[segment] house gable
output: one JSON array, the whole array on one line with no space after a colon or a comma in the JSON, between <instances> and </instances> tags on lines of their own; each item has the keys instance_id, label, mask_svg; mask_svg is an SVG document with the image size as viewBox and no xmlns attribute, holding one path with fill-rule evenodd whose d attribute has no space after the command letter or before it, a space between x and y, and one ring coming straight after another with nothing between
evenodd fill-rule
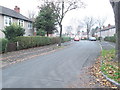
<instances>
[{"instance_id":1,"label":"house gable","mask_svg":"<svg viewBox=\"0 0 120 90\"><path fill-rule=\"evenodd\" d=\"M15 11L5 7L1 6L0 7L0 14L2 15L9 16L14 18L23 20L27 21L32 22L30 19Z\"/></svg>"}]
</instances>

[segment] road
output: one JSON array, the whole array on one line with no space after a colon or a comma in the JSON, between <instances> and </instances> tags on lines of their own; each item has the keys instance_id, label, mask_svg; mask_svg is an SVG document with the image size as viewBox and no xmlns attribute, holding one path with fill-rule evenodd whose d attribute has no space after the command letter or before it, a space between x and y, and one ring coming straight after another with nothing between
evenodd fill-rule
<instances>
[{"instance_id":1,"label":"road","mask_svg":"<svg viewBox=\"0 0 120 90\"><path fill-rule=\"evenodd\" d=\"M21 62L21 63L14 64L2 69L2 84L3 88L63 88L70 84L69 83L79 79L80 72L83 67L91 65L94 63L96 58L100 55L100 51L101 49L97 41L78 41L80 42L75 42L71 45L66 47L66 48L50 53L46 55L39 56L29 60Z\"/></svg>"}]
</instances>

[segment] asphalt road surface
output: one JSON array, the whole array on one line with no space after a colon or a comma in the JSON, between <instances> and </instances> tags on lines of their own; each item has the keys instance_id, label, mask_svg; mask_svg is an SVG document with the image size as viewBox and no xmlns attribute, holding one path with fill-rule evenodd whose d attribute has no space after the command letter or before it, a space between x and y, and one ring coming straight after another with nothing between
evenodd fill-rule
<instances>
[{"instance_id":1,"label":"asphalt road surface","mask_svg":"<svg viewBox=\"0 0 120 90\"><path fill-rule=\"evenodd\" d=\"M81 41L77 42L73 42L73 44L63 49L50 53L46 55L41 56L25 61L15 64L14 64L2 69L2 87L5 88L63 88L70 84L69 83L79 79L78 77L82 68L93 64L94 63L96 58L100 55L100 47L97 41Z\"/></svg>"}]
</instances>

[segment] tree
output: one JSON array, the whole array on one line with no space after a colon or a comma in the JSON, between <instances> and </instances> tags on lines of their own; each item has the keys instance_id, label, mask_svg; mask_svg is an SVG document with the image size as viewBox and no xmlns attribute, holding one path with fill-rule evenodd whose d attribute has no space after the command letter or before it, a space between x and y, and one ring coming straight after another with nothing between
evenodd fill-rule
<instances>
[{"instance_id":1,"label":"tree","mask_svg":"<svg viewBox=\"0 0 120 90\"><path fill-rule=\"evenodd\" d=\"M85 17L83 21L83 23L85 26L87 30L87 38L89 38L89 34L92 28L96 23L96 20L92 17Z\"/></svg>"},{"instance_id":2,"label":"tree","mask_svg":"<svg viewBox=\"0 0 120 90\"><path fill-rule=\"evenodd\" d=\"M100 42L102 38L101 35L101 29L103 26L106 20L106 18L98 18L97 21L100 31Z\"/></svg>"},{"instance_id":3,"label":"tree","mask_svg":"<svg viewBox=\"0 0 120 90\"><path fill-rule=\"evenodd\" d=\"M66 29L66 34L69 35L71 34L72 30L72 26L67 26Z\"/></svg>"},{"instance_id":4,"label":"tree","mask_svg":"<svg viewBox=\"0 0 120 90\"><path fill-rule=\"evenodd\" d=\"M94 28L92 28L91 33L91 34L94 38L96 30L95 28Z\"/></svg>"},{"instance_id":5,"label":"tree","mask_svg":"<svg viewBox=\"0 0 120 90\"><path fill-rule=\"evenodd\" d=\"M101 18L99 17L98 16L97 22L99 26L99 28L102 28L106 20L106 17Z\"/></svg>"},{"instance_id":6,"label":"tree","mask_svg":"<svg viewBox=\"0 0 120 90\"><path fill-rule=\"evenodd\" d=\"M45 36L46 32L44 30L40 29L37 31L37 35L44 36Z\"/></svg>"},{"instance_id":7,"label":"tree","mask_svg":"<svg viewBox=\"0 0 120 90\"><path fill-rule=\"evenodd\" d=\"M5 27L4 31L3 29L3 33L4 33L6 38L11 41L13 40L18 36L23 36L25 33L25 29L24 29L20 26L16 24L12 24L12 25Z\"/></svg>"},{"instance_id":8,"label":"tree","mask_svg":"<svg viewBox=\"0 0 120 90\"><path fill-rule=\"evenodd\" d=\"M50 33L51 35L54 31L55 29L56 31L56 24L57 16L53 9L54 8L50 5L52 4L47 4L49 3L45 4L41 7L40 6L40 11L38 16L36 17L35 24L36 29L37 27L37 31L40 30L45 30L47 33L47 37Z\"/></svg>"},{"instance_id":9,"label":"tree","mask_svg":"<svg viewBox=\"0 0 120 90\"><path fill-rule=\"evenodd\" d=\"M59 46L61 46L62 34L62 23L64 16L65 18L66 13L70 11L78 8L85 7L85 4L80 0L44 0L44 2L49 3L51 3L54 8L55 13L59 14L58 15L58 17L57 22L60 28L60 37Z\"/></svg>"},{"instance_id":10,"label":"tree","mask_svg":"<svg viewBox=\"0 0 120 90\"><path fill-rule=\"evenodd\" d=\"M35 11L33 11L29 10L28 13L29 20L30 19L34 19L35 17Z\"/></svg>"},{"instance_id":11,"label":"tree","mask_svg":"<svg viewBox=\"0 0 120 90\"><path fill-rule=\"evenodd\" d=\"M118 0L110 0L110 2L112 6L114 13L115 19L116 33L116 59L117 61L120 60L120 1Z\"/></svg>"}]
</instances>

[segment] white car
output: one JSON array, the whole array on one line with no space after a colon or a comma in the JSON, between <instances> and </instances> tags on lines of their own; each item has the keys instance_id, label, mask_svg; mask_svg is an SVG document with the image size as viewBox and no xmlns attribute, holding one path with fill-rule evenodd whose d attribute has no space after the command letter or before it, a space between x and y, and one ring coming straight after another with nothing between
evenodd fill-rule
<instances>
[{"instance_id":1,"label":"white car","mask_svg":"<svg viewBox=\"0 0 120 90\"><path fill-rule=\"evenodd\" d=\"M92 41L96 41L96 38L94 37L90 37L89 40Z\"/></svg>"}]
</instances>

